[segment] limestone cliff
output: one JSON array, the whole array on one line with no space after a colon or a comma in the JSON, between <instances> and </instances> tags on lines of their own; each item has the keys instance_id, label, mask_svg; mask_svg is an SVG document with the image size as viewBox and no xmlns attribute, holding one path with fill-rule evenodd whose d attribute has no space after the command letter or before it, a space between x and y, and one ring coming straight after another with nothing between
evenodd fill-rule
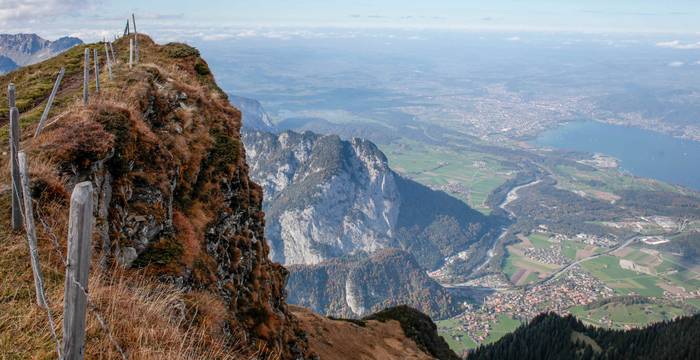
<instances>
[{"instance_id":1,"label":"limestone cliff","mask_svg":"<svg viewBox=\"0 0 700 360\"><path fill-rule=\"evenodd\" d=\"M267 218L266 233L271 246L271 258L284 264L317 264L325 260L359 252L372 252L388 248L402 249L412 254L422 267L431 270L440 266L445 258L466 250L494 228L496 219L482 215L459 200L400 176L390 168L386 157L373 142L357 138L346 141L334 135L321 135L310 132L298 133L287 130L278 134L244 128L243 135L253 179L263 187L265 199L264 206Z\"/></svg>"}]
</instances>

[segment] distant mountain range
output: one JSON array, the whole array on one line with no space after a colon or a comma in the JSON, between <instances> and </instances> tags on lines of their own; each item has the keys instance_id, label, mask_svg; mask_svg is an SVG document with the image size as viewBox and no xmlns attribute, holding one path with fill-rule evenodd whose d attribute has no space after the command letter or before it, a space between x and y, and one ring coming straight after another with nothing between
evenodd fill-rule
<instances>
[{"instance_id":1,"label":"distant mountain range","mask_svg":"<svg viewBox=\"0 0 700 360\"><path fill-rule=\"evenodd\" d=\"M80 39L72 37L63 37L53 41L46 40L35 34L0 34L0 74L9 72L19 67L33 64L50 58L72 47L83 43Z\"/></svg>"}]
</instances>

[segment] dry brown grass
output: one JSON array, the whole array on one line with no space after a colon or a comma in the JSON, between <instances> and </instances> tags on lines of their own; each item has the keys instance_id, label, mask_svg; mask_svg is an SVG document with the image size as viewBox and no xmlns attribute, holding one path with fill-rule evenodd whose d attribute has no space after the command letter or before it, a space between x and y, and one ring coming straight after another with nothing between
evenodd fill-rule
<instances>
[{"instance_id":1,"label":"dry brown grass","mask_svg":"<svg viewBox=\"0 0 700 360\"><path fill-rule=\"evenodd\" d=\"M155 281L144 273L116 268L103 272L93 262L89 286L90 298L97 311L89 311L87 325L86 359L122 359L119 353L95 315L100 314L107 324L111 335L131 359L259 359L258 350L244 347L243 336L225 334L221 314L227 310L221 300L207 293L192 292L187 293L171 285ZM35 304L35 297L26 239L23 234L8 234L9 223L7 207L3 206L0 212L2 219L0 234L0 343L0 359L55 359L55 344L50 335L46 312ZM64 269L60 251L65 245L65 238L52 232L61 229L67 232L65 217L57 213L65 207L48 203L37 224L44 222L52 231L47 233L43 225L39 225L40 256L48 300L61 332ZM6 192L0 196L0 204L7 205L9 198ZM58 242L58 249L53 243Z\"/></svg>"}]
</instances>

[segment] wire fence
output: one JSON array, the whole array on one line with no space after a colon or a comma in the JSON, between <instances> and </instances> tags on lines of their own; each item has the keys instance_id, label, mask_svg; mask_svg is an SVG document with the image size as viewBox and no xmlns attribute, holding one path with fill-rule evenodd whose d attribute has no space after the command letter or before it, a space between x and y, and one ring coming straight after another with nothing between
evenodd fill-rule
<instances>
[{"instance_id":1,"label":"wire fence","mask_svg":"<svg viewBox=\"0 0 700 360\"><path fill-rule=\"evenodd\" d=\"M29 188L30 180L27 163L27 156L20 148L19 120L20 115L15 105L15 86L11 83L8 87L8 97L10 112L10 156L11 166L13 230L18 231L22 228L27 236L38 305L46 310L50 333L59 359L82 359L84 355L85 321L86 308L92 313L111 344L123 360L128 359L128 354L118 342L98 305L91 298L87 287L90 240L92 236L94 218L92 202L93 191L91 182L78 184L73 191L69 216L68 254L63 253L58 237L46 220L43 212L38 206L35 215L33 201ZM57 254L66 270L63 330L63 344L59 339L58 330L45 289L39 258L34 218L38 219L42 226L44 234L49 238L52 250ZM100 79L99 50L103 44L108 77L112 81L113 70L119 63L115 57L113 44L105 39L92 49L94 68L95 92L99 97ZM53 102L65 73L65 69L61 67L33 137L38 137L43 129L61 119L67 112L63 112L47 123ZM86 47L84 65L83 98L84 104L88 104L90 76L90 49ZM139 47L134 14L131 16L135 35L130 40L129 69L139 60ZM89 200L82 203L83 207L79 209L75 200L77 195ZM128 18L124 36L131 35Z\"/></svg>"}]
</instances>

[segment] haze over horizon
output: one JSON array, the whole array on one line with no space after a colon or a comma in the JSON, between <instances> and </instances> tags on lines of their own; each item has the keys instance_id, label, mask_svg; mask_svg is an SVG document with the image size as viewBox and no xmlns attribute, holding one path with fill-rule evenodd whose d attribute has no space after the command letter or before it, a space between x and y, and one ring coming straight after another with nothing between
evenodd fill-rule
<instances>
[{"instance_id":1,"label":"haze over horizon","mask_svg":"<svg viewBox=\"0 0 700 360\"><path fill-rule=\"evenodd\" d=\"M253 36L263 28L341 28L364 29L432 29L474 31L520 32L554 32L672 34L696 36L700 33L700 6L695 1L681 0L670 3L647 0L638 1L626 0L612 2L599 0L582 3L541 0L522 2L507 0L496 0L486 4L475 1L442 0L407 3L395 0L345 2L309 0L296 1L293 8L278 0L252 3L240 1L222 1L192 2L177 0L158 0L146 2L131 0L115 3L98 0L39 1L35 0L2 0L0 4L0 24L5 32L36 32L45 37L52 38L69 34L90 41L113 35L131 12L137 13L137 23L143 31L166 40L189 38L212 40L238 36Z\"/></svg>"}]
</instances>

